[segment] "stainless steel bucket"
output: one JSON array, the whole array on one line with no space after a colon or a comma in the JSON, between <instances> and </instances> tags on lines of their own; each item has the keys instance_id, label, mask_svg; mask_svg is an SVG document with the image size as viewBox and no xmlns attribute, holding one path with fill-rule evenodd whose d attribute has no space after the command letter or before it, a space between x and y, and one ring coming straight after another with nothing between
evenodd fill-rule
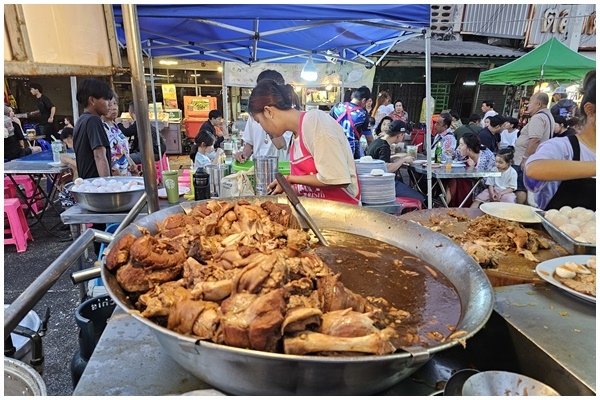
<instances>
[{"instance_id":1,"label":"stainless steel bucket","mask_svg":"<svg viewBox=\"0 0 600 400\"><path fill-rule=\"evenodd\" d=\"M224 164L217 165L209 165L205 166L205 171L209 174L210 178L209 182L210 186L211 197L219 197L221 190L221 182L224 177L230 174L230 165Z\"/></svg>"},{"instance_id":2,"label":"stainless steel bucket","mask_svg":"<svg viewBox=\"0 0 600 400\"><path fill-rule=\"evenodd\" d=\"M255 172L256 186L256 195L266 195L268 191L268 185L275 180L275 175L278 170L278 156L263 156L257 157L254 161Z\"/></svg>"},{"instance_id":3,"label":"stainless steel bucket","mask_svg":"<svg viewBox=\"0 0 600 400\"><path fill-rule=\"evenodd\" d=\"M46 386L42 378L32 367L25 363L15 359L4 357L4 396L47 396Z\"/></svg>"}]
</instances>

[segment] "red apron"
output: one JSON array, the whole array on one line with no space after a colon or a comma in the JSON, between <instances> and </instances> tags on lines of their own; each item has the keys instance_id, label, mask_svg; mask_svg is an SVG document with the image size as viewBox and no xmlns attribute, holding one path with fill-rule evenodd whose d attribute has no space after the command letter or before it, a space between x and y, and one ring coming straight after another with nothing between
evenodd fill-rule
<instances>
[{"instance_id":1,"label":"red apron","mask_svg":"<svg viewBox=\"0 0 600 400\"><path fill-rule=\"evenodd\" d=\"M301 157L294 159L295 140L293 139L289 149L290 161L290 171L291 175L299 176L306 175L314 175L318 173L313 157L304 144L303 138L302 125L305 114L304 111L301 115L298 136L298 142L300 145ZM300 195L312 198L320 198L330 200L338 201L355 205L359 205L360 193L360 189L355 197L341 187L317 187L302 185L295 185L297 193Z\"/></svg>"}]
</instances>

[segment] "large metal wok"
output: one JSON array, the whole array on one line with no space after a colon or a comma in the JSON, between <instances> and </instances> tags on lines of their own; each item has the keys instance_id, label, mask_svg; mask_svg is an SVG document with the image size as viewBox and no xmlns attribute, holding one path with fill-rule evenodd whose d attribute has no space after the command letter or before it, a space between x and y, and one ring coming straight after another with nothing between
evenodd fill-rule
<instances>
[{"instance_id":1,"label":"large metal wok","mask_svg":"<svg viewBox=\"0 0 600 400\"><path fill-rule=\"evenodd\" d=\"M450 239L412 222L400 220L387 214L337 202L304 198L301 202L321 229L341 231L373 238L402 248L434 266L448 278L458 291L462 307L462 317L456 329L468 332L463 337L429 348L408 348L391 355L346 357L298 356L263 352L238 348L201 341L173 332L140 316L118 284L114 275L103 266L101 273L108 292L117 304L151 329L167 353L184 368L204 381L227 393L245 395L357 395L374 394L388 389L413 373L436 353L449 348L474 335L487 321L492 311L494 296L488 279L478 264ZM124 234L142 235L137 227L143 227L155 234L157 230L156 224L167 216L188 211L195 203L186 203L153 213L129 226L116 236L113 244ZM286 204L287 198L270 196L245 198L251 201L278 201ZM124 364L123 368L133 368Z\"/></svg>"}]
</instances>

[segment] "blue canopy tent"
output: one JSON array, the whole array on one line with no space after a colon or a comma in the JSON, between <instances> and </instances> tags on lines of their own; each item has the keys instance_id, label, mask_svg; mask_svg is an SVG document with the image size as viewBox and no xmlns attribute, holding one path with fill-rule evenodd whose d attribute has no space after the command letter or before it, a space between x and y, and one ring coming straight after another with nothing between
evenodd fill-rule
<instances>
[{"instance_id":1,"label":"blue canopy tent","mask_svg":"<svg viewBox=\"0 0 600 400\"><path fill-rule=\"evenodd\" d=\"M426 99L430 98L430 68L429 47L430 5L424 4L313 5L261 4L141 5L115 5L113 8L117 30L117 40L128 49L128 57L131 65L134 94L136 98L136 80L143 89L143 68L139 68L142 53L151 58L176 58L238 62L250 65L257 63L279 62L284 63L303 63L311 56L315 62L356 63L371 68L378 65L396 44L416 36L424 36L426 52ZM140 102L138 109L141 116L148 102ZM141 71L141 77L135 78L136 70ZM431 175L429 170L428 181L431 187ZM432 138L428 135L428 144Z\"/></svg>"},{"instance_id":2,"label":"blue canopy tent","mask_svg":"<svg viewBox=\"0 0 600 400\"><path fill-rule=\"evenodd\" d=\"M149 50L154 58L171 57L202 60L233 61L249 64L261 62L303 63L310 54L316 62L331 62L333 58L341 62L356 62L369 66L377 65L390 48L399 42L423 34L430 23L429 5L251 5L244 4L223 5L137 5L138 21L142 49L150 56ZM114 6L118 39L125 44L121 6ZM384 54L375 61L367 57L384 50Z\"/></svg>"}]
</instances>

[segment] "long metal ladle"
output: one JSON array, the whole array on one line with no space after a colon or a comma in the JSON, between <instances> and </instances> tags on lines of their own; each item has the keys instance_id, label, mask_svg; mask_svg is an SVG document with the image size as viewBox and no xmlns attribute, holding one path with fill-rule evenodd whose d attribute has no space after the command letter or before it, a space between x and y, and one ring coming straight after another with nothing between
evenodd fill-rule
<instances>
[{"instance_id":1,"label":"long metal ladle","mask_svg":"<svg viewBox=\"0 0 600 400\"><path fill-rule=\"evenodd\" d=\"M300 202L294 190L285 177L281 173L277 172L275 175L276 180L280 185L284 191L288 199L298 214L303 218L310 228L315 234L321 243L325 246L329 246L328 242L322 234L314 221Z\"/></svg>"}]
</instances>

